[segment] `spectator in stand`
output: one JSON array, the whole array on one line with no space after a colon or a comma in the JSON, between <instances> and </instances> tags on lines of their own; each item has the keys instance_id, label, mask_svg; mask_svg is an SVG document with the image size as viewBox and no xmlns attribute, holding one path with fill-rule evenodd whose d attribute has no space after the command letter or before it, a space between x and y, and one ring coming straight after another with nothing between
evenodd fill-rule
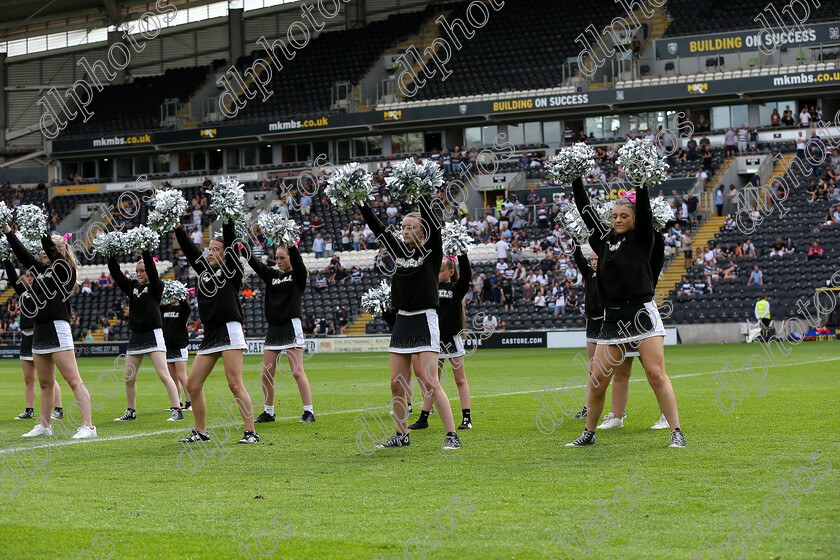
<instances>
[{"instance_id":1,"label":"spectator in stand","mask_svg":"<svg viewBox=\"0 0 840 560\"><path fill-rule=\"evenodd\" d=\"M114 286L113 280L103 271L97 281L98 286L101 288L109 288Z\"/></svg>"},{"instance_id":2,"label":"spectator in stand","mask_svg":"<svg viewBox=\"0 0 840 560\"><path fill-rule=\"evenodd\" d=\"M771 248L769 256L773 257L776 256L784 256L785 252L785 245L783 240L781 237L777 237Z\"/></svg>"},{"instance_id":3,"label":"spectator in stand","mask_svg":"<svg viewBox=\"0 0 840 560\"><path fill-rule=\"evenodd\" d=\"M781 123L781 118L780 116L777 108L774 108L771 114L770 121L770 125L773 127L779 127Z\"/></svg>"},{"instance_id":4,"label":"spectator in stand","mask_svg":"<svg viewBox=\"0 0 840 560\"><path fill-rule=\"evenodd\" d=\"M490 332L495 331L499 324L497 318L490 312L488 312L483 321L483 326L484 332Z\"/></svg>"},{"instance_id":5,"label":"spectator in stand","mask_svg":"<svg viewBox=\"0 0 840 560\"><path fill-rule=\"evenodd\" d=\"M334 243L333 236L328 232L324 240L324 257L329 258L333 256L334 252Z\"/></svg>"},{"instance_id":6,"label":"spectator in stand","mask_svg":"<svg viewBox=\"0 0 840 560\"><path fill-rule=\"evenodd\" d=\"M326 289L328 285L327 280L323 277L321 273L316 274L315 285L315 289L320 290Z\"/></svg>"},{"instance_id":7,"label":"spectator in stand","mask_svg":"<svg viewBox=\"0 0 840 560\"><path fill-rule=\"evenodd\" d=\"M803 106L799 116L800 124L802 127L809 128L812 117L811 113L809 111L807 106Z\"/></svg>"},{"instance_id":8,"label":"spectator in stand","mask_svg":"<svg viewBox=\"0 0 840 560\"><path fill-rule=\"evenodd\" d=\"M799 130L796 142L797 157L801 159L805 159L806 139L803 132Z\"/></svg>"},{"instance_id":9,"label":"spectator in stand","mask_svg":"<svg viewBox=\"0 0 840 560\"><path fill-rule=\"evenodd\" d=\"M80 294L91 294L92 292L92 287L90 279L85 279L82 285L80 290Z\"/></svg>"},{"instance_id":10,"label":"spectator in stand","mask_svg":"<svg viewBox=\"0 0 840 560\"><path fill-rule=\"evenodd\" d=\"M728 267L722 270L724 280L725 279L737 279L737 272L739 267L735 261L736 260L730 259Z\"/></svg>"},{"instance_id":11,"label":"spectator in stand","mask_svg":"<svg viewBox=\"0 0 840 560\"><path fill-rule=\"evenodd\" d=\"M814 241L808 252L807 256L807 260L818 260L823 258L824 254L824 250L822 249L817 241Z\"/></svg>"},{"instance_id":12,"label":"spectator in stand","mask_svg":"<svg viewBox=\"0 0 840 560\"><path fill-rule=\"evenodd\" d=\"M783 126L794 126L795 122L792 111L790 109L789 105L787 105L783 113L782 119L781 121Z\"/></svg>"},{"instance_id":13,"label":"spectator in stand","mask_svg":"<svg viewBox=\"0 0 840 560\"><path fill-rule=\"evenodd\" d=\"M715 192L715 204L717 211L718 217L722 217L723 213L724 205L724 186L722 183Z\"/></svg>"},{"instance_id":14,"label":"spectator in stand","mask_svg":"<svg viewBox=\"0 0 840 560\"><path fill-rule=\"evenodd\" d=\"M828 212L825 219L824 226L834 226L840 224L840 203L831 207Z\"/></svg>"},{"instance_id":15,"label":"spectator in stand","mask_svg":"<svg viewBox=\"0 0 840 560\"><path fill-rule=\"evenodd\" d=\"M756 153L757 149L758 132L753 125L749 125L748 134L748 139L749 149L751 153Z\"/></svg>"},{"instance_id":16,"label":"spectator in stand","mask_svg":"<svg viewBox=\"0 0 840 560\"><path fill-rule=\"evenodd\" d=\"M710 150L709 144L705 146L703 146L701 156L703 170L709 175L713 174L714 169L714 165L713 156Z\"/></svg>"},{"instance_id":17,"label":"spectator in stand","mask_svg":"<svg viewBox=\"0 0 840 560\"><path fill-rule=\"evenodd\" d=\"M686 298L694 294L692 284L687 276L683 274L681 283L678 288L677 294L678 298Z\"/></svg>"},{"instance_id":18,"label":"spectator in stand","mask_svg":"<svg viewBox=\"0 0 840 560\"><path fill-rule=\"evenodd\" d=\"M515 289L512 281L509 277L504 277L501 282L501 301L504 305L505 310L513 310L515 299Z\"/></svg>"},{"instance_id":19,"label":"spectator in stand","mask_svg":"<svg viewBox=\"0 0 840 560\"><path fill-rule=\"evenodd\" d=\"M738 199L738 193L737 189L734 184L731 184L727 196L728 211L727 214L737 215L739 210Z\"/></svg>"},{"instance_id":20,"label":"spectator in stand","mask_svg":"<svg viewBox=\"0 0 840 560\"><path fill-rule=\"evenodd\" d=\"M534 299L534 304L538 311L547 308L547 303L544 288L540 287L538 290L536 295Z\"/></svg>"},{"instance_id":21,"label":"spectator in stand","mask_svg":"<svg viewBox=\"0 0 840 560\"><path fill-rule=\"evenodd\" d=\"M313 240L312 247L316 259L324 258L324 241L320 233L318 233Z\"/></svg>"},{"instance_id":22,"label":"spectator in stand","mask_svg":"<svg viewBox=\"0 0 840 560\"><path fill-rule=\"evenodd\" d=\"M705 115L706 114L700 113L697 120L695 124L695 130L698 132L710 131L710 124Z\"/></svg>"},{"instance_id":23,"label":"spectator in stand","mask_svg":"<svg viewBox=\"0 0 840 560\"><path fill-rule=\"evenodd\" d=\"M731 126L725 131L724 140L726 152L726 157L734 157L736 142L735 144L736 135Z\"/></svg>"},{"instance_id":24,"label":"spectator in stand","mask_svg":"<svg viewBox=\"0 0 840 560\"><path fill-rule=\"evenodd\" d=\"M753 270L750 274L748 281L747 286L754 285L764 285L763 274L758 265L755 265Z\"/></svg>"},{"instance_id":25,"label":"spectator in stand","mask_svg":"<svg viewBox=\"0 0 840 560\"><path fill-rule=\"evenodd\" d=\"M697 141L695 140L693 135L691 135L688 140L687 145L688 152L687 157L690 161L694 161L698 159L697 147L698 147Z\"/></svg>"},{"instance_id":26,"label":"spectator in stand","mask_svg":"<svg viewBox=\"0 0 840 560\"><path fill-rule=\"evenodd\" d=\"M300 199L300 211L302 216L309 216L311 212L312 203L312 199L307 192L303 192L303 193Z\"/></svg>"},{"instance_id":27,"label":"spectator in stand","mask_svg":"<svg viewBox=\"0 0 840 560\"><path fill-rule=\"evenodd\" d=\"M343 251L351 251L353 247L350 235L350 225L345 225L347 226L342 226L341 233L341 243Z\"/></svg>"},{"instance_id":28,"label":"spectator in stand","mask_svg":"<svg viewBox=\"0 0 840 560\"><path fill-rule=\"evenodd\" d=\"M748 136L748 132L745 124L742 124L737 133L738 145L738 149L739 155L743 155L747 150Z\"/></svg>"}]
</instances>

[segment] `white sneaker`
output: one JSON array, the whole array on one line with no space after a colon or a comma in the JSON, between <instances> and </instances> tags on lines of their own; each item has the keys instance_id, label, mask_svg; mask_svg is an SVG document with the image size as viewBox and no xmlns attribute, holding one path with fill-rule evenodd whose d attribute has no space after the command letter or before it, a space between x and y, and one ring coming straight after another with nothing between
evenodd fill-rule
<instances>
[{"instance_id":1,"label":"white sneaker","mask_svg":"<svg viewBox=\"0 0 840 560\"><path fill-rule=\"evenodd\" d=\"M596 427L599 429L604 429L623 428L623 418L618 418L611 412L604 416L604 420L602 424Z\"/></svg>"},{"instance_id":2,"label":"white sneaker","mask_svg":"<svg viewBox=\"0 0 840 560\"><path fill-rule=\"evenodd\" d=\"M663 414L661 414L660 419L653 425L651 427L652 430L658 430L670 428L670 426L667 420Z\"/></svg>"},{"instance_id":3,"label":"white sneaker","mask_svg":"<svg viewBox=\"0 0 840 560\"><path fill-rule=\"evenodd\" d=\"M97 431L95 426L91 428L87 427L86 425L82 425L72 437L71 435L71 439L86 439L93 438L97 437Z\"/></svg>"},{"instance_id":4,"label":"white sneaker","mask_svg":"<svg viewBox=\"0 0 840 560\"><path fill-rule=\"evenodd\" d=\"M45 428L39 421L33 429L26 433L21 436L24 437L52 436L53 434L52 428L50 427Z\"/></svg>"}]
</instances>

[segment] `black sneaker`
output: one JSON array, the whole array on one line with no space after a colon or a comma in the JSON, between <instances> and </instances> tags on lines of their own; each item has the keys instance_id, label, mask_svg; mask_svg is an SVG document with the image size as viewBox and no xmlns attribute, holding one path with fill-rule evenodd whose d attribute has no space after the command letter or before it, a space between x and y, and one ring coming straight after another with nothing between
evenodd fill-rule
<instances>
[{"instance_id":1,"label":"black sneaker","mask_svg":"<svg viewBox=\"0 0 840 560\"><path fill-rule=\"evenodd\" d=\"M570 443L565 444L565 446L573 447L577 447L591 445L595 445L595 432L584 430L582 435L577 439Z\"/></svg>"},{"instance_id":2,"label":"black sneaker","mask_svg":"<svg viewBox=\"0 0 840 560\"><path fill-rule=\"evenodd\" d=\"M421 417L417 421L407 427L410 430L420 430L429 428L428 422L426 418Z\"/></svg>"},{"instance_id":3,"label":"black sneaker","mask_svg":"<svg viewBox=\"0 0 840 560\"><path fill-rule=\"evenodd\" d=\"M33 410L26 409L25 411L21 413L13 419L21 420L19 419L31 419L35 418Z\"/></svg>"},{"instance_id":4,"label":"black sneaker","mask_svg":"<svg viewBox=\"0 0 840 560\"><path fill-rule=\"evenodd\" d=\"M670 443L669 447L683 448L687 447L687 443L683 434L680 428L676 428L670 432Z\"/></svg>"},{"instance_id":5,"label":"black sneaker","mask_svg":"<svg viewBox=\"0 0 840 560\"><path fill-rule=\"evenodd\" d=\"M132 410L128 409L127 409L125 413L120 417L114 419L114 421L123 421L136 420L136 412Z\"/></svg>"},{"instance_id":6,"label":"black sneaker","mask_svg":"<svg viewBox=\"0 0 840 560\"><path fill-rule=\"evenodd\" d=\"M236 444L253 444L259 442L259 436L255 432L249 431L245 431L242 439L240 439Z\"/></svg>"},{"instance_id":7,"label":"black sneaker","mask_svg":"<svg viewBox=\"0 0 840 560\"><path fill-rule=\"evenodd\" d=\"M457 433L452 432L446 434L442 448L442 449L446 450L450 450L457 449L463 447L458 437Z\"/></svg>"},{"instance_id":8,"label":"black sneaker","mask_svg":"<svg viewBox=\"0 0 840 560\"><path fill-rule=\"evenodd\" d=\"M166 421L177 421L182 420L185 418L184 417L181 410L179 409L173 409L171 415L171 417Z\"/></svg>"},{"instance_id":9,"label":"black sneaker","mask_svg":"<svg viewBox=\"0 0 840 560\"><path fill-rule=\"evenodd\" d=\"M205 432L200 432L194 429L191 431L191 435L185 438L177 440L178 443L188 443L205 442L210 441L209 433Z\"/></svg>"},{"instance_id":10,"label":"black sneaker","mask_svg":"<svg viewBox=\"0 0 840 560\"><path fill-rule=\"evenodd\" d=\"M179 403L179 407L170 407L164 410L171 413L172 412L175 410L183 410L183 405Z\"/></svg>"},{"instance_id":11,"label":"black sneaker","mask_svg":"<svg viewBox=\"0 0 840 560\"><path fill-rule=\"evenodd\" d=\"M63 409L58 407L54 409L54 410L51 414L51 418L54 419L60 420L64 418L63 411Z\"/></svg>"},{"instance_id":12,"label":"black sneaker","mask_svg":"<svg viewBox=\"0 0 840 560\"><path fill-rule=\"evenodd\" d=\"M272 422L275 421L276 417L274 414L270 414L264 411L253 421L256 423Z\"/></svg>"},{"instance_id":13,"label":"black sneaker","mask_svg":"<svg viewBox=\"0 0 840 560\"><path fill-rule=\"evenodd\" d=\"M304 411L304 412L299 423L314 423L315 421L315 414L309 411Z\"/></svg>"},{"instance_id":14,"label":"black sneaker","mask_svg":"<svg viewBox=\"0 0 840 560\"><path fill-rule=\"evenodd\" d=\"M470 419L468 418L464 418L461 423L458 427L458 429L465 430L472 429L472 424Z\"/></svg>"},{"instance_id":15,"label":"black sneaker","mask_svg":"<svg viewBox=\"0 0 840 560\"><path fill-rule=\"evenodd\" d=\"M185 404L185 408L184 406L183 411L192 411L191 403L192 402L188 401Z\"/></svg>"},{"instance_id":16,"label":"black sneaker","mask_svg":"<svg viewBox=\"0 0 840 560\"><path fill-rule=\"evenodd\" d=\"M586 418L588 413L588 409L585 405L581 410L572 417L573 418L577 419L582 418Z\"/></svg>"},{"instance_id":17,"label":"black sneaker","mask_svg":"<svg viewBox=\"0 0 840 560\"><path fill-rule=\"evenodd\" d=\"M397 433L382 444L378 444L376 448L389 448L396 447L409 446L410 444L409 437L408 433L403 434Z\"/></svg>"},{"instance_id":18,"label":"black sneaker","mask_svg":"<svg viewBox=\"0 0 840 560\"><path fill-rule=\"evenodd\" d=\"M413 407L411 402L409 402L408 405L408 410L409 414L412 414L413 412Z\"/></svg>"}]
</instances>

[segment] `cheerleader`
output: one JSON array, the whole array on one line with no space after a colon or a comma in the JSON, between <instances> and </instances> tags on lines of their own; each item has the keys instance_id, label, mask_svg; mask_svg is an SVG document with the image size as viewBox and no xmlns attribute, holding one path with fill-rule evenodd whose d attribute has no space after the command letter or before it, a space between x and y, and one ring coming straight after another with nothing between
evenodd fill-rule
<instances>
[{"instance_id":1,"label":"cheerleader","mask_svg":"<svg viewBox=\"0 0 840 560\"><path fill-rule=\"evenodd\" d=\"M127 400L127 409L123 415L113 420L117 421L127 421L136 420L136 408L137 378L144 356L148 355L161 381L165 386L172 405L170 421L178 421L183 419L177 388L166 366L166 347L163 334L160 302L163 286L156 268L154 259L149 251L142 251L142 260L136 264L137 280L131 280L122 272L115 256L111 255L108 259L108 267L111 275L117 285L129 298L129 316L128 321L130 333L126 357L125 385Z\"/></svg>"},{"instance_id":2,"label":"cheerleader","mask_svg":"<svg viewBox=\"0 0 840 560\"><path fill-rule=\"evenodd\" d=\"M394 241L392 235L366 203L361 204L362 216L377 238L384 243L394 258L396 267L392 281L392 302L397 314L389 346L393 411L397 428L396 434L378 447L387 448L410 445L407 423L408 411L404 387L410 382L412 354L419 356L421 386L429 388L446 430L443 449L457 449L462 446L456 431L449 401L443 389L433 374L440 350L440 333L436 309L439 303L438 292L438 280L443 254L440 228L433 227L438 222L432 213L430 196L424 196L419 200L420 212L413 212L405 216L402 222L402 243Z\"/></svg>"},{"instance_id":3,"label":"cheerleader","mask_svg":"<svg viewBox=\"0 0 840 560\"><path fill-rule=\"evenodd\" d=\"M192 411L190 397L187 387L187 381L186 368L188 360L188 346L189 338L187 326L191 310L189 301L173 299L169 302L161 305L162 327L166 350L166 361L169 374L175 384L177 392L179 387L183 389L185 401L183 411Z\"/></svg>"},{"instance_id":4,"label":"cheerleader","mask_svg":"<svg viewBox=\"0 0 840 560\"><path fill-rule=\"evenodd\" d=\"M19 353L25 381L25 410L14 419L34 419L34 403L36 374L32 354L33 318L21 312L20 317L21 342ZM9 283L21 299L26 299L30 303L25 304L30 309L35 307L31 303L31 296L20 280L16 269L10 260L3 260ZM56 379L54 385L54 409L51 414L52 419L63 419L63 412L60 387Z\"/></svg>"},{"instance_id":5,"label":"cheerleader","mask_svg":"<svg viewBox=\"0 0 840 560\"><path fill-rule=\"evenodd\" d=\"M243 353L247 347L242 326L244 320L239 295L244 272L235 243L234 221L230 220L222 226L222 240L214 239L210 243L206 260L180 224L175 230L176 237L192 268L198 275L198 285L197 296L200 319L204 326L204 337L191 367L187 382L187 390L192 400L195 426L190 436L177 441L183 443L210 441L210 436L206 429L206 402L202 387L220 357L223 361L228 385L237 401L245 426L245 432L238 444L251 444L260 442L255 430L251 401L242 381Z\"/></svg>"},{"instance_id":6,"label":"cheerleader","mask_svg":"<svg viewBox=\"0 0 840 560\"><path fill-rule=\"evenodd\" d=\"M586 323L586 344L589 368L588 376L592 376L591 365L597 346L598 338L603 323L604 311L597 289L597 278L598 256L593 249L590 254L590 259L588 263L583 254L581 249L578 245L573 252L573 257L576 263L577 267L585 282L585 291L584 300ZM575 414L572 418L585 418L588 414L588 407L584 404L582 410Z\"/></svg>"},{"instance_id":7,"label":"cheerleader","mask_svg":"<svg viewBox=\"0 0 840 560\"><path fill-rule=\"evenodd\" d=\"M287 353L291 370L298 387L303 405L304 411L299 423L311 423L315 421L310 388L303 366L304 337L301 323L302 311L302 298L306 287L307 271L300 253L295 245L288 248L278 248L275 253L276 268L265 265L253 254L249 256L248 263L266 285L265 302L265 314L268 325L261 368L261 376L264 395L264 410L254 422L275 422L274 402L275 392L274 382L275 368L281 353Z\"/></svg>"},{"instance_id":8,"label":"cheerleader","mask_svg":"<svg viewBox=\"0 0 840 560\"><path fill-rule=\"evenodd\" d=\"M52 436L51 416L54 400L56 367L74 392L75 402L82 413L82 423L71 439L85 439L98 437L96 427L92 424L90 395L80 376L75 355L70 318L69 297L76 285L78 262L71 247L62 236L45 234L41 238L44 255L43 260L36 259L6 224L3 228L11 248L24 267L35 270L36 276L29 289L34 309L29 309L29 315L34 317L32 345L33 360L41 389L41 412L39 423L23 437ZM27 313L27 309L22 307L22 314Z\"/></svg>"},{"instance_id":9,"label":"cheerleader","mask_svg":"<svg viewBox=\"0 0 840 560\"><path fill-rule=\"evenodd\" d=\"M463 418L457 429L473 429L470 414L470 393L465 374L464 358L465 354L461 333L464 328L464 318L463 299L471 287L471 270L469 260L465 254L457 257L458 265L456 269L455 257L447 256L443 258L439 273L439 305L438 309L441 337L437 376L436 381L439 386L443 368L447 359L451 365L459 395ZM424 399L419 419L408 428L411 430L428 429L428 418L431 412L433 403L433 393L423 386ZM415 373L422 371L422 367L415 367Z\"/></svg>"},{"instance_id":10,"label":"cheerleader","mask_svg":"<svg viewBox=\"0 0 840 560\"><path fill-rule=\"evenodd\" d=\"M628 344L636 344L650 384L656 395L660 408L672 428L670 439L670 447L686 447L686 442L680 428L678 411L673 389L665 371L663 342L664 328L653 300L655 280L652 276L652 252L655 242L648 188L637 187L635 204L626 198L617 199L613 207L613 228L604 235L599 235L592 212L582 181L579 177L572 183L575 200L589 227L597 231L589 239L600 258L597 278L598 290L606 311L593 362L592 372L588 385L586 428L581 436L566 446L582 446L594 444L597 421L604 407L605 393L616 365L623 363Z\"/></svg>"},{"instance_id":11,"label":"cheerleader","mask_svg":"<svg viewBox=\"0 0 840 560\"><path fill-rule=\"evenodd\" d=\"M640 358L637 346L630 344L624 360L615 370L613 374L614 380L612 384L611 410L604 418L598 429L610 429L623 427L623 421L626 417L626 406L629 396L629 383L631 375L633 358ZM664 237L660 232L656 232L651 261L652 277L657 284L664 261ZM660 418L651 428L655 430L670 428L666 417L662 412Z\"/></svg>"}]
</instances>

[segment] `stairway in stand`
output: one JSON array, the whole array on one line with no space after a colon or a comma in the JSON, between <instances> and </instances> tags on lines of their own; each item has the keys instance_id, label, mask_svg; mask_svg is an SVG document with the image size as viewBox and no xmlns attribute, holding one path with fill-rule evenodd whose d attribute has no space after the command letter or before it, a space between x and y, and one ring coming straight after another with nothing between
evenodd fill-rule
<instances>
[{"instance_id":1,"label":"stairway in stand","mask_svg":"<svg viewBox=\"0 0 840 560\"><path fill-rule=\"evenodd\" d=\"M351 321L345 330L345 335L362 335L366 334L366 325L372 321L373 317L367 312L363 312L355 319Z\"/></svg>"}]
</instances>

